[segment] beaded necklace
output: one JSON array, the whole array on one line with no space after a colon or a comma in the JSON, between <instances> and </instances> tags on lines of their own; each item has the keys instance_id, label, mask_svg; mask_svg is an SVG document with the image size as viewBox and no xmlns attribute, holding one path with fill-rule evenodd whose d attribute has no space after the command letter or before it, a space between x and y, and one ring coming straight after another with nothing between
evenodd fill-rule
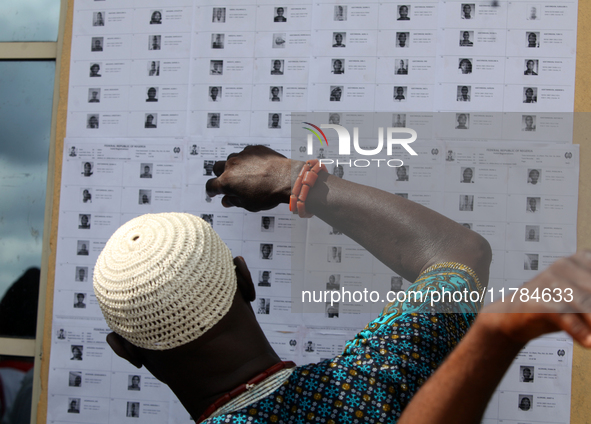
<instances>
[{"instance_id":1,"label":"beaded necklace","mask_svg":"<svg viewBox=\"0 0 591 424\"><path fill-rule=\"evenodd\" d=\"M295 363L291 361L283 361L274 365L265 371L251 379L246 383L239 386L217 400L211 405L205 411L197 421L198 424L209 418L230 413L253 403L267 396L276 390L289 378L295 367Z\"/></svg>"}]
</instances>

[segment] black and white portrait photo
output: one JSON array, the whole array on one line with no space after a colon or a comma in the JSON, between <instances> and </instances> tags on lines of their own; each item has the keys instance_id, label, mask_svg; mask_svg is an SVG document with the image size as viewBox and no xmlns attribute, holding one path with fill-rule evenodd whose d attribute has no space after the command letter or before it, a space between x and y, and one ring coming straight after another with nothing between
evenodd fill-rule
<instances>
[{"instance_id":1,"label":"black and white portrait photo","mask_svg":"<svg viewBox=\"0 0 591 424\"><path fill-rule=\"evenodd\" d=\"M69 398L68 401L68 406L67 413L72 413L79 414L80 412L80 398Z\"/></svg>"},{"instance_id":2,"label":"black and white portrait photo","mask_svg":"<svg viewBox=\"0 0 591 424\"><path fill-rule=\"evenodd\" d=\"M148 50L152 51L161 50L161 35L150 35L148 38L148 42L149 42L148 46Z\"/></svg>"},{"instance_id":3,"label":"black and white portrait photo","mask_svg":"<svg viewBox=\"0 0 591 424\"><path fill-rule=\"evenodd\" d=\"M138 402L127 402L126 415L126 417L137 418L139 418L140 414L140 403Z\"/></svg>"},{"instance_id":4,"label":"black and white portrait photo","mask_svg":"<svg viewBox=\"0 0 591 424\"><path fill-rule=\"evenodd\" d=\"M270 70L271 75L283 75L284 71L283 72L284 60L282 59L273 59L271 62L271 72Z\"/></svg>"},{"instance_id":5,"label":"black and white portrait photo","mask_svg":"<svg viewBox=\"0 0 591 424\"><path fill-rule=\"evenodd\" d=\"M154 129L157 128L157 124L158 114L156 113L148 113L146 114L145 115L144 128L150 129Z\"/></svg>"},{"instance_id":6,"label":"black and white portrait photo","mask_svg":"<svg viewBox=\"0 0 591 424\"><path fill-rule=\"evenodd\" d=\"M81 345L71 345L71 356L70 360L80 361L83 360L83 346Z\"/></svg>"},{"instance_id":7,"label":"black and white portrait photo","mask_svg":"<svg viewBox=\"0 0 591 424\"><path fill-rule=\"evenodd\" d=\"M273 232L275 227L275 217L273 216L262 216L261 219L261 231L264 232Z\"/></svg>"},{"instance_id":8,"label":"black and white portrait photo","mask_svg":"<svg viewBox=\"0 0 591 424\"><path fill-rule=\"evenodd\" d=\"M82 266L77 266L75 269L75 281L78 282L86 282L88 279L88 267Z\"/></svg>"},{"instance_id":9,"label":"black and white portrait photo","mask_svg":"<svg viewBox=\"0 0 591 424\"><path fill-rule=\"evenodd\" d=\"M402 5L398 5L397 10L397 20L400 21L409 21L411 17L409 17L411 5L409 4L406 4Z\"/></svg>"},{"instance_id":10,"label":"black and white portrait photo","mask_svg":"<svg viewBox=\"0 0 591 424\"><path fill-rule=\"evenodd\" d=\"M340 58L342 59L331 59L331 73L335 75L345 74L344 64L345 66L345 59Z\"/></svg>"},{"instance_id":11,"label":"black and white portrait photo","mask_svg":"<svg viewBox=\"0 0 591 424\"><path fill-rule=\"evenodd\" d=\"M101 52L103 51L103 47L104 37L92 37L91 40L91 51L94 52Z\"/></svg>"},{"instance_id":12,"label":"black and white portrait photo","mask_svg":"<svg viewBox=\"0 0 591 424\"><path fill-rule=\"evenodd\" d=\"M533 395L518 394L518 406L519 410L524 411L530 411L533 407L532 400L533 402Z\"/></svg>"},{"instance_id":13,"label":"black and white portrait photo","mask_svg":"<svg viewBox=\"0 0 591 424\"><path fill-rule=\"evenodd\" d=\"M473 211L474 209L474 195L460 195L459 198L459 210L462 211Z\"/></svg>"},{"instance_id":14,"label":"black and white portrait photo","mask_svg":"<svg viewBox=\"0 0 591 424\"><path fill-rule=\"evenodd\" d=\"M474 175L474 168L472 167L461 167L461 176L460 183L474 183L473 177Z\"/></svg>"},{"instance_id":15,"label":"black and white portrait photo","mask_svg":"<svg viewBox=\"0 0 591 424\"><path fill-rule=\"evenodd\" d=\"M539 255L537 254L525 254L524 259L524 270L538 271L539 267Z\"/></svg>"},{"instance_id":16,"label":"black and white portrait photo","mask_svg":"<svg viewBox=\"0 0 591 424\"><path fill-rule=\"evenodd\" d=\"M266 243L262 243L261 245L260 243L260 259L269 260L273 259L273 244Z\"/></svg>"},{"instance_id":17,"label":"black and white portrait photo","mask_svg":"<svg viewBox=\"0 0 591 424\"><path fill-rule=\"evenodd\" d=\"M539 242L539 238L540 226L538 225L526 225L525 230L525 241L528 242Z\"/></svg>"},{"instance_id":18,"label":"black and white portrait photo","mask_svg":"<svg viewBox=\"0 0 591 424\"><path fill-rule=\"evenodd\" d=\"M99 103L100 101L100 97L101 89L99 88L89 88L88 93L88 103Z\"/></svg>"},{"instance_id":19,"label":"black and white portrait photo","mask_svg":"<svg viewBox=\"0 0 591 424\"><path fill-rule=\"evenodd\" d=\"M274 10L274 22L283 23L283 22L287 22L287 17L286 19L285 15L287 12L287 7L275 7Z\"/></svg>"},{"instance_id":20,"label":"black and white portrait photo","mask_svg":"<svg viewBox=\"0 0 591 424\"><path fill-rule=\"evenodd\" d=\"M261 314L268 315L270 312L270 307L271 299L267 298L260 298L256 301L258 301L257 308L257 314Z\"/></svg>"},{"instance_id":21,"label":"black and white portrait photo","mask_svg":"<svg viewBox=\"0 0 591 424\"><path fill-rule=\"evenodd\" d=\"M524 87L523 92L523 103L528 103L530 104L537 103L537 87Z\"/></svg>"},{"instance_id":22,"label":"black and white portrait photo","mask_svg":"<svg viewBox=\"0 0 591 424\"><path fill-rule=\"evenodd\" d=\"M333 20L339 22L347 21L347 6L345 5L338 5L334 6L334 11Z\"/></svg>"},{"instance_id":23,"label":"black and white portrait photo","mask_svg":"<svg viewBox=\"0 0 591 424\"><path fill-rule=\"evenodd\" d=\"M269 96L269 100L272 102L279 102L282 100L283 94L283 86L271 86L270 89Z\"/></svg>"},{"instance_id":24,"label":"black and white portrait photo","mask_svg":"<svg viewBox=\"0 0 591 424\"><path fill-rule=\"evenodd\" d=\"M89 249L90 242L87 240L78 240L77 243L77 255L80 256L88 256L89 254L88 247Z\"/></svg>"},{"instance_id":25,"label":"black and white portrait photo","mask_svg":"<svg viewBox=\"0 0 591 424\"><path fill-rule=\"evenodd\" d=\"M328 249L327 255L327 259L328 263L341 263L341 259L342 247L338 246L329 246Z\"/></svg>"},{"instance_id":26,"label":"black and white portrait photo","mask_svg":"<svg viewBox=\"0 0 591 424\"><path fill-rule=\"evenodd\" d=\"M91 218L91 214L79 214L78 229L82 229L86 230L91 228L91 224L90 222Z\"/></svg>"},{"instance_id":27,"label":"black and white portrait photo","mask_svg":"<svg viewBox=\"0 0 591 424\"><path fill-rule=\"evenodd\" d=\"M148 76L159 76L160 74L160 61L148 61Z\"/></svg>"},{"instance_id":28,"label":"black and white portrait photo","mask_svg":"<svg viewBox=\"0 0 591 424\"><path fill-rule=\"evenodd\" d=\"M272 39L272 48L280 48L282 49L286 47L286 41L287 37L286 33L274 33Z\"/></svg>"},{"instance_id":29,"label":"black and white portrait photo","mask_svg":"<svg viewBox=\"0 0 591 424\"><path fill-rule=\"evenodd\" d=\"M465 19L469 20L470 19L474 19L475 11L476 11L476 7L475 3L461 3L461 19Z\"/></svg>"},{"instance_id":30,"label":"black and white portrait photo","mask_svg":"<svg viewBox=\"0 0 591 424\"><path fill-rule=\"evenodd\" d=\"M93 12L93 16L92 25L96 27L103 26L105 25L105 17L106 15L104 11L101 11L97 12Z\"/></svg>"},{"instance_id":31,"label":"black and white portrait photo","mask_svg":"<svg viewBox=\"0 0 591 424\"><path fill-rule=\"evenodd\" d=\"M210 63L210 75L223 75L223 60L211 60Z\"/></svg>"},{"instance_id":32,"label":"black and white portrait photo","mask_svg":"<svg viewBox=\"0 0 591 424\"><path fill-rule=\"evenodd\" d=\"M540 184L541 169L536 168L532 168L527 170L527 184L536 185Z\"/></svg>"},{"instance_id":33,"label":"black and white portrait photo","mask_svg":"<svg viewBox=\"0 0 591 424\"><path fill-rule=\"evenodd\" d=\"M90 66L90 72L89 77L101 77L100 71L101 67L101 63L92 63Z\"/></svg>"},{"instance_id":34,"label":"black and white portrait photo","mask_svg":"<svg viewBox=\"0 0 591 424\"><path fill-rule=\"evenodd\" d=\"M333 32L333 42L332 46L333 48L337 48L346 47L346 32Z\"/></svg>"},{"instance_id":35,"label":"black and white portrait photo","mask_svg":"<svg viewBox=\"0 0 591 424\"><path fill-rule=\"evenodd\" d=\"M146 93L146 102L158 102L158 87L148 87Z\"/></svg>"},{"instance_id":36,"label":"black and white portrait photo","mask_svg":"<svg viewBox=\"0 0 591 424\"><path fill-rule=\"evenodd\" d=\"M339 102L341 101L341 99L343 92L343 86L330 86L330 101Z\"/></svg>"},{"instance_id":37,"label":"black and white portrait photo","mask_svg":"<svg viewBox=\"0 0 591 424\"><path fill-rule=\"evenodd\" d=\"M206 176L212 176L213 174L213 169L215 161L213 160L204 160L203 171L203 175Z\"/></svg>"},{"instance_id":38,"label":"black and white portrait photo","mask_svg":"<svg viewBox=\"0 0 591 424\"><path fill-rule=\"evenodd\" d=\"M271 283L270 279L271 279L272 272L267 270L261 270L263 271L259 271L259 279L258 286L261 287L271 287Z\"/></svg>"},{"instance_id":39,"label":"black and white portrait photo","mask_svg":"<svg viewBox=\"0 0 591 424\"><path fill-rule=\"evenodd\" d=\"M218 33L216 34L212 34L211 44L211 48L214 49L224 49L224 45L225 35L223 34Z\"/></svg>"},{"instance_id":40,"label":"black and white portrait photo","mask_svg":"<svg viewBox=\"0 0 591 424\"><path fill-rule=\"evenodd\" d=\"M473 44L474 36L474 31L462 30L461 30L459 34L459 46L462 47L473 47L474 43Z\"/></svg>"},{"instance_id":41,"label":"black and white portrait photo","mask_svg":"<svg viewBox=\"0 0 591 424\"><path fill-rule=\"evenodd\" d=\"M82 309L86 308L86 305L85 300L86 294L84 293L75 293L74 296L74 302L73 307L75 308Z\"/></svg>"},{"instance_id":42,"label":"black and white portrait photo","mask_svg":"<svg viewBox=\"0 0 591 424\"><path fill-rule=\"evenodd\" d=\"M224 7L214 7L213 9L212 18L212 22L215 23L225 23L226 21L226 8Z\"/></svg>"},{"instance_id":43,"label":"black and white portrait photo","mask_svg":"<svg viewBox=\"0 0 591 424\"><path fill-rule=\"evenodd\" d=\"M151 199L152 191L147 189L140 189L139 192L138 204L141 205L150 205L151 203Z\"/></svg>"},{"instance_id":44,"label":"black and white portrait photo","mask_svg":"<svg viewBox=\"0 0 591 424\"><path fill-rule=\"evenodd\" d=\"M268 128L271 129L281 129L281 120L282 114L280 113L269 113L268 118Z\"/></svg>"},{"instance_id":45,"label":"black and white portrait photo","mask_svg":"<svg viewBox=\"0 0 591 424\"><path fill-rule=\"evenodd\" d=\"M541 203L541 198L539 197L527 197L526 200L526 212L529 213L537 213L540 211Z\"/></svg>"},{"instance_id":46,"label":"black and white portrait photo","mask_svg":"<svg viewBox=\"0 0 591 424\"><path fill-rule=\"evenodd\" d=\"M140 178L152 178L152 172L153 164L151 163L141 163L140 166Z\"/></svg>"},{"instance_id":47,"label":"black and white portrait photo","mask_svg":"<svg viewBox=\"0 0 591 424\"><path fill-rule=\"evenodd\" d=\"M408 75L408 66L409 60L407 59L395 59L395 74L398 75Z\"/></svg>"},{"instance_id":48,"label":"black and white portrait photo","mask_svg":"<svg viewBox=\"0 0 591 424\"><path fill-rule=\"evenodd\" d=\"M456 116L456 121L457 125L456 125L455 129L465 130L469 129L470 125L470 114L468 113L457 113Z\"/></svg>"},{"instance_id":49,"label":"black and white portrait photo","mask_svg":"<svg viewBox=\"0 0 591 424\"><path fill-rule=\"evenodd\" d=\"M471 86L467 85L459 85L461 86L457 86L457 101L462 102L470 102L471 100Z\"/></svg>"},{"instance_id":50,"label":"black and white portrait photo","mask_svg":"<svg viewBox=\"0 0 591 424\"><path fill-rule=\"evenodd\" d=\"M407 93L407 87L405 86L396 86L395 85L394 90L393 98L395 102L404 102L406 101Z\"/></svg>"},{"instance_id":51,"label":"black and white portrait photo","mask_svg":"<svg viewBox=\"0 0 591 424\"><path fill-rule=\"evenodd\" d=\"M150 17L151 16L149 23L151 25L158 25L162 24L162 10L153 10L152 9Z\"/></svg>"},{"instance_id":52,"label":"black and white portrait photo","mask_svg":"<svg viewBox=\"0 0 591 424\"><path fill-rule=\"evenodd\" d=\"M207 116L207 128L213 128L215 129L220 128L220 113L208 113Z\"/></svg>"},{"instance_id":53,"label":"black and white portrait photo","mask_svg":"<svg viewBox=\"0 0 591 424\"><path fill-rule=\"evenodd\" d=\"M539 60L535 59L526 59L524 63L525 64L524 75L527 76L538 76L538 72Z\"/></svg>"},{"instance_id":54,"label":"black and white portrait photo","mask_svg":"<svg viewBox=\"0 0 591 424\"><path fill-rule=\"evenodd\" d=\"M140 384L141 380L141 376L137 375L128 375L128 390L135 391L140 391L141 389Z\"/></svg>"},{"instance_id":55,"label":"black and white portrait photo","mask_svg":"<svg viewBox=\"0 0 591 424\"><path fill-rule=\"evenodd\" d=\"M208 90L209 94L207 99L211 102L220 102L222 98L221 96L222 94L222 87L220 86L210 86Z\"/></svg>"},{"instance_id":56,"label":"black and white portrait photo","mask_svg":"<svg viewBox=\"0 0 591 424\"><path fill-rule=\"evenodd\" d=\"M98 114L88 114L87 117L87 128L90 129L98 129L99 127L99 121L100 115Z\"/></svg>"},{"instance_id":57,"label":"black and white portrait photo","mask_svg":"<svg viewBox=\"0 0 591 424\"><path fill-rule=\"evenodd\" d=\"M81 387L82 383L82 373L80 372L71 372L70 370L68 378L68 386L71 387Z\"/></svg>"},{"instance_id":58,"label":"black and white portrait photo","mask_svg":"<svg viewBox=\"0 0 591 424\"><path fill-rule=\"evenodd\" d=\"M534 374L535 368L532 366L520 366L520 371L519 369L520 376L519 381L525 383L533 383L534 381Z\"/></svg>"},{"instance_id":59,"label":"black and white portrait photo","mask_svg":"<svg viewBox=\"0 0 591 424\"><path fill-rule=\"evenodd\" d=\"M540 33L538 32L526 32L526 47L529 48L539 48L540 46Z\"/></svg>"},{"instance_id":60,"label":"black and white portrait photo","mask_svg":"<svg viewBox=\"0 0 591 424\"><path fill-rule=\"evenodd\" d=\"M408 48L411 46L409 45L410 39L410 33L408 32L397 32L396 35L396 47L401 48Z\"/></svg>"}]
</instances>

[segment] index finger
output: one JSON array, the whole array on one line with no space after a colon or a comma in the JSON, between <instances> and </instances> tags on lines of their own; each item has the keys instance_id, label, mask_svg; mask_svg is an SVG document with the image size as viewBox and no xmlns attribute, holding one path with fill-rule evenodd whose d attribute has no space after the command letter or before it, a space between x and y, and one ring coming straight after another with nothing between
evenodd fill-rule
<instances>
[{"instance_id":1,"label":"index finger","mask_svg":"<svg viewBox=\"0 0 591 424\"><path fill-rule=\"evenodd\" d=\"M207 181L205 186L206 188L206 192L209 197L213 197L219 194L225 194L221 183L218 178L212 178Z\"/></svg>"}]
</instances>

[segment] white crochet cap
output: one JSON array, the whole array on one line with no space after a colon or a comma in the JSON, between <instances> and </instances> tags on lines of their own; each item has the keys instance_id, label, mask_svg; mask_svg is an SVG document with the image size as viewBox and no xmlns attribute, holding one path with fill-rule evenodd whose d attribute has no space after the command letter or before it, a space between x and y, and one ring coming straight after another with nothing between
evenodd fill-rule
<instances>
[{"instance_id":1,"label":"white crochet cap","mask_svg":"<svg viewBox=\"0 0 591 424\"><path fill-rule=\"evenodd\" d=\"M207 222L193 215L180 213L146 214L127 222L112 235L99 257L95 266L93 280L95 293L104 316L110 328L136 346L152 350L166 350L183 345L198 338L214 326L229 311L237 287L235 269L230 250Z\"/></svg>"}]
</instances>

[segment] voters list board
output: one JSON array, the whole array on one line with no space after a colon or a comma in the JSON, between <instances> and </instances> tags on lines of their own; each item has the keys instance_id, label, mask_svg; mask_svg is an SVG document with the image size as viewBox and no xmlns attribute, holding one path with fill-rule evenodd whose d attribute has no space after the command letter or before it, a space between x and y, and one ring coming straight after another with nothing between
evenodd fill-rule
<instances>
[{"instance_id":1,"label":"voters list board","mask_svg":"<svg viewBox=\"0 0 591 424\"><path fill-rule=\"evenodd\" d=\"M281 358L303 364L341 355L345 343L381 312L386 294L401 292L411 285L342 233L318 219L302 220L282 206L259 214L222 206L219 197L209 198L204 183L213 176L213 163L252 144L264 144L293 159L326 158L329 172L343 179L372 186L427 206L486 237L494 251L486 302L499 299L503 289L519 287L558 258L575 252L579 151L572 143L577 1L406 1L287 1L280 4L268 1L134 0L75 0L66 139L64 145L48 395L48 423L128 423L138 417L143 422L191 423L190 417L170 390L143 368L138 370L115 355L104 340L109 331L92 290L93 265L109 237L122 224L142 214L177 211L192 213L209 222L236 255L246 258L258 293L253 308L268 339ZM572 341L562 333L534 340L519 354L492 398L483 422L526 422L569 423ZM419 155L413 156L397 145L393 155L404 163L397 167L356 167L318 143L308 156L305 139L292 136L305 121L355 127L367 112L375 113L375 127L412 127L420 138L411 145ZM304 290L332 292L376 292L378 300L301 301ZM362 140L362 145L375 147L375 141Z\"/></svg>"}]
</instances>

